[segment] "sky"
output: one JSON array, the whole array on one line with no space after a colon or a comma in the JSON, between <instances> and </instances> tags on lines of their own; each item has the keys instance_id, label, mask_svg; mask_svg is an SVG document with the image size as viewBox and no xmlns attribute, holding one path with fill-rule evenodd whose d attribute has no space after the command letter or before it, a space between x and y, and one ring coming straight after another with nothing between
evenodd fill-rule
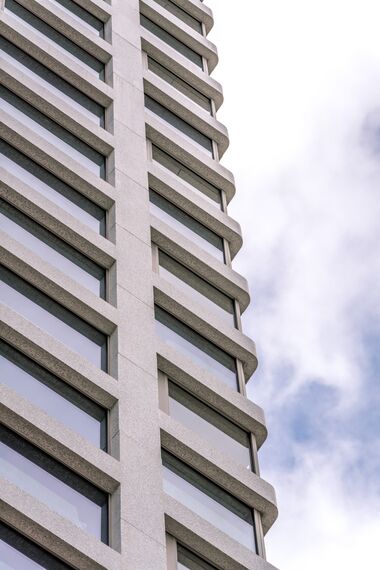
<instances>
[{"instance_id":1,"label":"sky","mask_svg":"<svg viewBox=\"0 0 380 570\"><path fill-rule=\"evenodd\" d=\"M249 396L265 410L270 435L259 453L262 476L276 487L280 517L266 536L267 559L281 570L300 570L380 568L380 389L380 3L372 0L234 0L206 0L214 12L215 26L208 37L218 46L220 61L212 76L223 84L225 102L217 118L229 127L230 147L221 161L235 174L237 193L228 210L242 225L244 246L232 264L250 283L252 302L243 319L244 329L256 342L260 366L248 385Z\"/></svg>"}]
</instances>

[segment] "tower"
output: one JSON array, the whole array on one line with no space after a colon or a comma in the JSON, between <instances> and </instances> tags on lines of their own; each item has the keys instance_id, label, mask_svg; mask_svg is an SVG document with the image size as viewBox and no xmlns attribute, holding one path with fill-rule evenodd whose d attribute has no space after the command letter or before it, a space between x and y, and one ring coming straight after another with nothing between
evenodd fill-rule
<instances>
[{"instance_id":1,"label":"tower","mask_svg":"<svg viewBox=\"0 0 380 570\"><path fill-rule=\"evenodd\" d=\"M230 265L242 242L239 225L226 211L235 191L233 175L218 162L228 145L227 129L215 118L222 101L221 87L210 75L217 63L216 48L206 37L214 22L210 9L198 0L3 0L0 24L1 59L0 84L2 134L0 167L1 213L1 422L1 559L11 568L130 570L269 570L273 567L265 560L264 535L278 516L273 488L260 477L257 453L267 434L262 410L246 398L245 385L256 368L255 344L242 332L240 316L249 303L247 283Z\"/></svg>"}]
</instances>

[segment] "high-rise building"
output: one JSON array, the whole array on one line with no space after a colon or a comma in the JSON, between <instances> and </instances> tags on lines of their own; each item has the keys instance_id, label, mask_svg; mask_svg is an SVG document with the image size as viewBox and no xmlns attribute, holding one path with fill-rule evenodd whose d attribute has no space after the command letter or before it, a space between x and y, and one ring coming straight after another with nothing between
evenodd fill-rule
<instances>
[{"instance_id":1,"label":"high-rise building","mask_svg":"<svg viewBox=\"0 0 380 570\"><path fill-rule=\"evenodd\" d=\"M255 345L241 330L241 314L249 303L247 283L230 265L242 242L239 225L226 212L235 191L232 174L218 162L228 146L227 130L215 117L222 100L222 88L210 75L218 61L216 47L206 37L214 21L210 9L199 0L2 0L0 17L1 213L1 406L0 567L13 570L46 569L109 570L273 570L265 558L264 537L277 515L273 488L260 477L256 452L267 437L263 410L246 398L246 384L256 368Z\"/></svg>"}]
</instances>

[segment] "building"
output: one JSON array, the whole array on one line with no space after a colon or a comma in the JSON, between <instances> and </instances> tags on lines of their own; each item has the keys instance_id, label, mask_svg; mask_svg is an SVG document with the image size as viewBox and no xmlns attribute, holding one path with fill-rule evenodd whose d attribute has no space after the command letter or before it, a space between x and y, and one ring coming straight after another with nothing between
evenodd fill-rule
<instances>
[{"instance_id":1,"label":"building","mask_svg":"<svg viewBox=\"0 0 380 570\"><path fill-rule=\"evenodd\" d=\"M0 19L1 67L1 277L2 316L1 327L1 541L0 558L7 569L28 570L32 568L95 570L273 570L265 558L264 535L278 516L273 488L260 477L256 451L267 437L263 411L245 397L245 385L256 368L255 345L241 330L240 315L249 302L246 281L231 268L231 261L243 243L238 223L227 215L227 205L235 193L233 176L218 162L229 144L226 129L214 117L223 99L220 85L209 75L217 64L216 48L206 37L214 21L209 7L196 0L12 0L3 0Z\"/></svg>"}]
</instances>

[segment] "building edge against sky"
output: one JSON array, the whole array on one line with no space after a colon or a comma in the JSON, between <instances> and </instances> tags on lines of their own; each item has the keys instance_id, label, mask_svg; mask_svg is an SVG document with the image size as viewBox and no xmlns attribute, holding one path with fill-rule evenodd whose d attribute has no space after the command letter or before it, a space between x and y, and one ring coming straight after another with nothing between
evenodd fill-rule
<instances>
[{"instance_id":1,"label":"building edge against sky","mask_svg":"<svg viewBox=\"0 0 380 570\"><path fill-rule=\"evenodd\" d=\"M2 138L0 160L1 301L2 305L0 358L1 382L0 558L10 569L30 568L127 570L273 570L265 556L264 537L278 515L273 487L260 477L257 451L267 437L263 410L246 398L245 385L256 369L255 344L242 332L240 316L250 302L246 280L232 269L232 261L242 244L239 224L226 213L235 191L233 175L218 162L229 144L226 128L215 119L223 98L221 86L210 76L218 61L216 47L206 38L214 19L208 6L197 0L2 0L0 17Z\"/></svg>"}]
</instances>

